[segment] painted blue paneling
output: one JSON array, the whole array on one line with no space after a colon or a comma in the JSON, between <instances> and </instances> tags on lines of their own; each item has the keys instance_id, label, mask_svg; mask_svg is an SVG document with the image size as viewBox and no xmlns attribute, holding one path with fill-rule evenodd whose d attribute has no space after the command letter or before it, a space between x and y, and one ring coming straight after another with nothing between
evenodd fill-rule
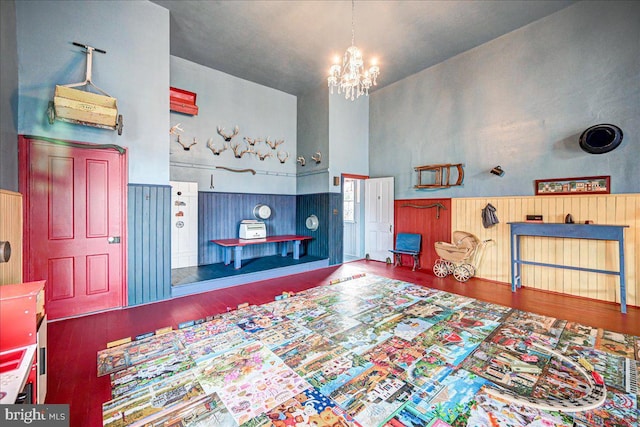
<instances>
[{"instance_id":1,"label":"painted blue paneling","mask_svg":"<svg viewBox=\"0 0 640 427\"><path fill-rule=\"evenodd\" d=\"M343 257L343 234L342 211L342 199L341 194L329 193L314 194L303 195L297 196L296 232L297 234L314 236L314 239L308 243L307 250L310 255L327 258L329 258L329 265L341 264ZM312 214L318 217L319 225L318 229L314 231L308 230L305 225L306 219Z\"/></svg>"},{"instance_id":2,"label":"painted blue paneling","mask_svg":"<svg viewBox=\"0 0 640 427\"><path fill-rule=\"evenodd\" d=\"M341 193L329 193L329 200L330 209L329 214L329 261L330 265L342 264L343 259L343 235L344 231L343 222L343 199Z\"/></svg>"},{"instance_id":3,"label":"painted blue paneling","mask_svg":"<svg viewBox=\"0 0 640 427\"><path fill-rule=\"evenodd\" d=\"M133 305L166 299L171 296L171 237L170 226L171 204L171 186L129 184L128 189L128 235L129 239L128 252L128 295L129 305Z\"/></svg>"},{"instance_id":4,"label":"painted blue paneling","mask_svg":"<svg viewBox=\"0 0 640 427\"><path fill-rule=\"evenodd\" d=\"M244 219L255 219L253 212L254 207L259 204L266 204L271 208L272 214L270 218L264 221L266 225L267 235L282 235L295 233L296 198L292 195L246 194L226 193L199 192L198 207L198 227L199 231L198 254L198 264L202 265L223 262L223 252L221 247L210 242L210 240L221 239L238 238L240 222ZM242 258L247 259L278 254L276 243L243 247ZM289 251L294 250L290 246Z\"/></svg>"},{"instance_id":5,"label":"painted blue paneling","mask_svg":"<svg viewBox=\"0 0 640 427\"><path fill-rule=\"evenodd\" d=\"M328 193L320 193L318 194L310 194L298 196L296 202L296 234L312 236L314 239L307 243L307 254L328 259L329 255L329 229L328 220L329 202ZM310 215L314 215L318 217L319 227L314 231L307 229L305 225L305 221Z\"/></svg>"}]
</instances>

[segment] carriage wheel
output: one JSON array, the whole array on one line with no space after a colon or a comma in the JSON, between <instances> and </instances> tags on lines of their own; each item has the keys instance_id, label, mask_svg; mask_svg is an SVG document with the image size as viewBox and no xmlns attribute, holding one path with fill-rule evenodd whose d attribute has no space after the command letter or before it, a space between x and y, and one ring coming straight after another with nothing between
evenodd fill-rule
<instances>
[{"instance_id":1,"label":"carriage wheel","mask_svg":"<svg viewBox=\"0 0 640 427\"><path fill-rule=\"evenodd\" d=\"M469 264L464 264L464 265L470 273L470 277L471 277L475 276L476 272L476 268L473 265Z\"/></svg>"},{"instance_id":2,"label":"carriage wheel","mask_svg":"<svg viewBox=\"0 0 640 427\"><path fill-rule=\"evenodd\" d=\"M460 265L455 268L453 274L455 279L460 282L466 282L471 277L471 273L470 272L466 267L465 265Z\"/></svg>"},{"instance_id":3,"label":"carriage wheel","mask_svg":"<svg viewBox=\"0 0 640 427\"><path fill-rule=\"evenodd\" d=\"M443 261L445 264L448 270L448 274L453 274L454 270L456 266L453 262L446 260L448 261Z\"/></svg>"},{"instance_id":4,"label":"carriage wheel","mask_svg":"<svg viewBox=\"0 0 640 427\"><path fill-rule=\"evenodd\" d=\"M433 270L434 274L438 277L442 278L446 277L449 273L449 269L445 262L440 260L438 260L434 265Z\"/></svg>"}]
</instances>

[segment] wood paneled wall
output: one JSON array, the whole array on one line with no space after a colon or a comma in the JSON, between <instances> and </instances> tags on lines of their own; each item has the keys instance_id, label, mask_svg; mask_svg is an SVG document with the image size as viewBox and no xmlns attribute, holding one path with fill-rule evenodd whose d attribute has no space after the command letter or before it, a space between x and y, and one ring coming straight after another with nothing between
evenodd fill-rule
<instances>
[{"instance_id":1,"label":"wood paneled wall","mask_svg":"<svg viewBox=\"0 0 640 427\"><path fill-rule=\"evenodd\" d=\"M239 234L239 225L243 219L255 219L253 212L256 205L265 204L271 208L272 216L265 221L267 236L294 234L295 230L295 195L279 195L209 192L198 192L198 265L204 265L223 262L223 248L211 242L211 240L237 238ZM249 259L278 254L278 246L274 244L244 246L242 253L242 259ZM292 243L288 250L293 251Z\"/></svg>"},{"instance_id":2,"label":"wood paneled wall","mask_svg":"<svg viewBox=\"0 0 640 427\"><path fill-rule=\"evenodd\" d=\"M432 269L435 262L438 258L434 248L435 241L445 241L449 242L451 237L451 218L452 214L451 205L451 199L404 199L402 200L395 200L394 205L395 227L395 236L399 233L417 233L422 235L421 247L420 264L423 269ZM435 207L425 208L419 208L414 206L427 206L439 203L446 208L439 208L439 218ZM411 257L407 256L403 256L403 265L412 265Z\"/></svg>"},{"instance_id":3,"label":"wood paneled wall","mask_svg":"<svg viewBox=\"0 0 640 427\"><path fill-rule=\"evenodd\" d=\"M0 263L0 285L9 284L22 283L23 279L23 233L22 194L0 189L0 241L8 241L11 246L11 256L8 262L4 263Z\"/></svg>"},{"instance_id":4,"label":"wood paneled wall","mask_svg":"<svg viewBox=\"0 0 640 427\"><path fill-rule=\"evenodd\" d=\"M312 194L300 195L296 197L296 234L312 236L314 239L307 243L307 254L324 258L329 258L329 264L334 265L342 263L343 257L343 244L342 240L343 222L342 195L339 193L320 193ZM311 215L316 215L319 222L318 230L312 231L306 228L306 219Z\"/></svg>"},{"instance_id":5,"label":"wood paneled wall","mask_svg":"<svg viewBox=\"0 0 640 427\"><path fill-rule=\"evenodd\" d=\"M545 222L562 223L569 212L578 224L590 219L596 224L628 225L625 234L625 256L627 303L640 307L640 194L616 194L612 195L506 197L490 198L464 198L452 200L452 231L461 230L470 232L482 239L492 239L496 242L488 245L476 275L482 278L510 283L510 234L508 222L524 221L527 214L542 214ZM617 271L619 267L617 242L536 237L522 237L522 259L546 263L567 265ZM620 303L619 276L546 267L523 265L522 285L539 289ZM482 224L481 212L488 202L495 206L500 224L485 230Z\"/></svg>"},{"instance_id":6,"label":"wood paneled wall","mask_svg":"<svg viewBox=\"0 0 640 427\"><path fill-rule=\"evenodd\" d=\"M159 185L129 184L128 189L128 297L129 305L133 305L166 299L171 296L171 187Z\"/></svg>"}]
</instances>

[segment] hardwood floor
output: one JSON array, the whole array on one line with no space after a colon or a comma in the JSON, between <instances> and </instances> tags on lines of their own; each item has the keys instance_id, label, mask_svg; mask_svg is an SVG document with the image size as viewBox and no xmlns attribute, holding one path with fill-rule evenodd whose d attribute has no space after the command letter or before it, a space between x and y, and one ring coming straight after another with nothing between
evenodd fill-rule
<instances>
[{"instance_id":1,"label":"hardwood floor","mask_svg":"<svg viewBox=\"0 0 640 427\"><path fill-rule=\"evenodd\" d=\"M328 283L332 280L346 277L361 273L373 274L402 280L515 308L629 334L640 335L640 307L629 307L627 314L620 314L620 305L550 293L524 288L512 293L509 285L472 278L469 282L459 283L450 276L443 279L437 278L426 270L411 271L411 267L396 267L373 261L359 261L310 272L183 297L161 302L49 323L48 327L49 359L47 404L63 403L70 404L71 426L102 426L102 403L110 399L109 376L97 377L97 352L106 347L107 342L152 331L165 326L177 327L179 323L227 311L227 307L234 308L240 303L262 304L273 300L275 296L285 291L299 291Z\"/></svg>"}]
</instances>

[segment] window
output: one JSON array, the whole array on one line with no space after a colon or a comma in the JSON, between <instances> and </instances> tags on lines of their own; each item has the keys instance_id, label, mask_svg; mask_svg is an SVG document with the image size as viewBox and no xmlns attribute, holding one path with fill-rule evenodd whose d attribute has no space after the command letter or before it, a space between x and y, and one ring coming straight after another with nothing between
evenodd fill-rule
<instances>
[{"instance_id":1,"label":"window","mask_svg":"<svg viewBox=\"0 0 640 427\"><path fill-rule=\"evenodd\" d=\"M348 222L355 222L355 181L351 179L344 179L343 196L343 221Z\"/></svg>"}]
</instances>

